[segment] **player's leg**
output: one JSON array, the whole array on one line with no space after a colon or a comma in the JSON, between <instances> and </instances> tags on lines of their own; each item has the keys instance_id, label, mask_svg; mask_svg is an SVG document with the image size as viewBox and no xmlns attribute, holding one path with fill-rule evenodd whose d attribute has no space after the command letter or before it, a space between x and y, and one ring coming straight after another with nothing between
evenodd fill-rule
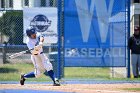
<instances>
[{"instance_id":1,"label":"player's leg","mask_svg":"<svg viewBox=\"0 0 140 93\"><path fill-rule=\"evenodd\" d=\"M53 70L52 65L50 62L47 62L45 66L47 67L45 72L43 73L47 76L48 75L52 80L54 84L52 85L56 86L60 86L59 80L57 79Z\"/></svg>"},{"instance_id":2,"label":"player's leg","mask_svg":"<svg viewBox=\"0 0 140 93\"><path fill-rule=\"evenodd\" d=\"M54 84L52 85L56 86L60 86L59 80L56 78L55 77L54 71L52 70L47 71L47 70L43 73L47 76L48 75L52 80Z\"/></svg>"},{"instance_id":3,"label":"player's leg","mask_svg":"<svg viewBox=\"0 0 140 93\"><path fill-rule=\"evenodd\" d=\"M43 54L41 58L42 58L44 66L44 68L47 70L43 73L47 76L48 74L49 76L53 81L54 83L54 86L60 86L59 80L57 79L53 70L53 67L48 58Z\"/></svg>"},{"instance_id":4,"label":"player's leg","mask_svg":"<svg viewBox=\"0 0 140 93\"><path fill-rule=\"evenodd\" d=\"M20 80L20 84L23 85L24 85L24 83L27 77L28 78L35 78L35 76L34 72L32 72L25 74L21 74Z\"/></svg>"},{"instance_id":5,"label":"player's leg","mask_svg":"<svg viewBox=\"0 0 140 93\"><path fill-rule=\"evenodd\" d=\"M24 85L24 83L27 77L28 78L35 78L35 72L28 72L30 73L25 74L21 74L20 79L20 84L23 85ZM31 56L31 59L34 65L36 68L35 64L35 60L33 56ZM36 71L36 69L35 67L35 71Z\"/></svg>"},{"instance_id":6,"label":"player's leg","mask_svg":"<svg viewBox=\"0 0 140 93\"><path fill-rule=\"evenodd\" d=\"M137 67L138 55L134 54L133 53L131 57L133 58L131 58L132 60L131 64L132 62L132 69L134 77L135 78L137 78L138 77L137 72Z\"/></svg>"},{"instance_id":7,"label":"player's leg","mask_svg":"<svg viewBox=\"0 0 140 93\"><path fill-rule=\"evenodd\" d=\"M34 72L31 72L26 74L23 76L26 78L35 78L35 76Z\"/></svg>"},{"instance_id":8,"label":"player's leg","mask_svg":"<svg viewBox=\"0 0 140 93\"><path fill-rule=\"evenodd\" d=\"M138 75L140 79L140 55L139 53L138 65Z\"/></svg>"}]
</instances>

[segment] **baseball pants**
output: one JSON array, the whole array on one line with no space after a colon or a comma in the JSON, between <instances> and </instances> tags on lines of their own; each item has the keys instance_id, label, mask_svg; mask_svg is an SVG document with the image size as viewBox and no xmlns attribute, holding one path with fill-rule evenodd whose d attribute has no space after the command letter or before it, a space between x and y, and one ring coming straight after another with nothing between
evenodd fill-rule
<instances>
[{"instance_id":1,"label":"baseball pants","mask_svg":"<svg viewBox=\"0 0 140 93\"><path fill-rule=\"evenodd\" d=\"M131 59L132 63L131 61L133 74L134 76L138 76L138 75L140 72L140 54L133 54L131 55Z\"/></svg>"}]
</instances>

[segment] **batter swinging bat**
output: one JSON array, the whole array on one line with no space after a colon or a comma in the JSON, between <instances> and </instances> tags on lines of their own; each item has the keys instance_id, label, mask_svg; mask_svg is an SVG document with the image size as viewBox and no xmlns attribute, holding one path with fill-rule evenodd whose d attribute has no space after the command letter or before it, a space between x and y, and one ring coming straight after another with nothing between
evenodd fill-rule
<instances>
[{"instance_id":1,"label":"batter swinging bat","mask_svg":"<svg viewBox=\"0 0 140 93\"><path fill-rule=\"evenodd\" d=\"M12 59L22 55L28 52L29 51L31 50L26 50L16 53L13 54L8 57L11 59Z\"/></svg>"}]
</instances>

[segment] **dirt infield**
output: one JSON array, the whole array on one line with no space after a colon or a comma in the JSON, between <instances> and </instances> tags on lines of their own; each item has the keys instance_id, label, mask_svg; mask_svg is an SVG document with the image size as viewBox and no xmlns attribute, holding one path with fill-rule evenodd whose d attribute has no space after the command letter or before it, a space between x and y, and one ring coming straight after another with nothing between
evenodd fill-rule
<instances>
[{"instance_id":1,"label":"dirt infield","mask_svg":"<svg viewBox=\"0 0 140 93\"><path fill-rule=\"evenodd\" d=\"M53 92L58 91L58 92L62 92L65 93L63 92L78 93L140 93L140 89L139 91L131 91L125 90L123 89L130 88L140 88L140 83L131 84L129 83L126 83L122 84L63 84L60 86L53 86L50 84L26 84L22 86L18 84L0 84L0 90L4 90L9 89L14 90L12 89L27 90L44 90L48 91L48 90Z\"/></svg>"}]
</instances>

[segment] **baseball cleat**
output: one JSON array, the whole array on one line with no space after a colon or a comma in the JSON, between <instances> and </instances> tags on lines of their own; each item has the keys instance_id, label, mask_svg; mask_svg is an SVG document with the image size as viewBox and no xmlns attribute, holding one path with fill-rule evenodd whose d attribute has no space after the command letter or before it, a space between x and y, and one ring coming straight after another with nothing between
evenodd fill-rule
<instances>
[{"instance_id":1,"label":"baseball cleat","mask_svg":"<svg viewBox=\"0 0 140 93\"><path fill-rule=\"evenodd\" d=\"M21 74L20 80L20 84L23 85L24 85L24 83L26 79L24 78L24 74Z\"/></svg>"},{"instance_id":2,"label":"baseball cleat","mask_svg":"<svg viewBox=\"0 0 140 93\"><path fill-rule=\"evenodd\" d=\"M54 84L52 85L55 86L60 86L59 80L55 80Z\"/></svg>"}]
</instances>

